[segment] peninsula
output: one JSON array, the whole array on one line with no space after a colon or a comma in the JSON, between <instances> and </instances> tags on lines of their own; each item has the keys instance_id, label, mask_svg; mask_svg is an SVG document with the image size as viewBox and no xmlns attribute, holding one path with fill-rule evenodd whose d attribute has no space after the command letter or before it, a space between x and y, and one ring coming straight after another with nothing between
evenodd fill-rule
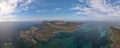
<instances>
[{"instance_id":1,"label":"peninsula","mask_svg":"<svg viewBox=\"0 0 120 48\"><path fill-rule=\"evenodd\" d=\"M55 37L55 33L62 31L69 32L71 32L77 30L80 26L81 25L84 23L75 22L71 22L59 21L43 21L43 22L34 26L27 30L21 31L20 30L20 34L19 34L21 39L26 43L32 45L37 45L41 43L41 41L44 42L50 42L46 39L49 37Z\"/></svg>"}]
</instances>

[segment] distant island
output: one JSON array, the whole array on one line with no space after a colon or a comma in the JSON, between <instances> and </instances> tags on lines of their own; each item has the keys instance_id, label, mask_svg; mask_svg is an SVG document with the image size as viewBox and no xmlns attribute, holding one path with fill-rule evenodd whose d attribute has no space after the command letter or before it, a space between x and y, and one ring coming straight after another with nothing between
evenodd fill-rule
<instances>
[{"instance_id":1,"label":"distant island","mask_svg":"<svg viewBox=\"0 0 120 48\"><path fill-rule=\"evenodd\" d=\"M34 26L27 30L22 31L21 30L19 34L21 39L26 43L30 45L37 45L43 42L46 42L44 43L49 42L47 38L50 37L55 37L55 33L62 31L69 32L71 32L77 30L80 26L81 25L84 23L75 22L71 22L59 21L43 21L43 22Z\"/></svg>"}]
</instances>

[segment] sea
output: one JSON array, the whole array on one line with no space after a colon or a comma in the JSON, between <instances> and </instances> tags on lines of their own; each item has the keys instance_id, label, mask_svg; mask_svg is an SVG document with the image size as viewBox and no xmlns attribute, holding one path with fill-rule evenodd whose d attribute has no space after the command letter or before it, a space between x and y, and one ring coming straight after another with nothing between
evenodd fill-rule
<instances>
[{"instance_id":1,"label":"sea","mask_svg":"<svg viewBox=\"0 0 120 48\"><path fill-rule=\"evenodd\" d=\"M120 27L120 22L104 21L84 21L84 22L82 21L84 24L82 25L80 25L79 29L70 33L66 32L59 32L55 34L56 36L56 38L52 37L48 39L52 42L50 43L45 45L45 44L40 48L109 48L109 44L112 42L108 39L109 36L108 32L109 34L110 30L109 27L111 26ZM19 36L19 32L22 30L26 30L29 29L33 26L37 24L39 24L43 21L20 21L18 22L0 22L0 48L4 48L4 46L8 43L9 43L13 44L14 48L25 48L25 43L21 40ZM81 22L81 21L77 21L77 22Z\"/></svg>"}]
</instances>

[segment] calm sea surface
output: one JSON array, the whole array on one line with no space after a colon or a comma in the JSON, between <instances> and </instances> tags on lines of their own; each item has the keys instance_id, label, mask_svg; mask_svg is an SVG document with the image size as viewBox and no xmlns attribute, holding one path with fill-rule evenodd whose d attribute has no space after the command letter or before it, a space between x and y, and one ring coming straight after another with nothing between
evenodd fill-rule
<instances>
[{"instance_id":1,"label":"calm sea surface","mask_svg":"<svg viewBox=\"0 0 120 48\"><path fill-rule=\"evenodd\" d=\"M80 27L81 28L77 30L72 33L64 33L62 32L56 33L56 36L60 39L53 39L53 37L51 42L53 42L57 44L61 44L59 43L64 44L59 47L64 48L62 47L66 48L64 47L73 48L98 48L102 47L107 48L107 44L109 41L107 39L108 34L106 33L110 31L108 27L109 26L119 26L119 22L85 22L85 24ZM16 48L24 48L24 44L20 39L18 35L18 34L20 30L24 30L28 29L36 24L42 23L39 21L40 22L36 21L35 21L33 22L0 22L0 48L1 48L7 43L11 42L15 47ZM47 47L56 48L54 47L56 45L54 45L52 46L45 46L45 48Z\"/></svg>"},{"instance_id":2,"label":"calm sea surface","mask_svg":"<svg viewBox=\"0 0 120 48\"><path fill-rule=\"evenodd\" d=\"M12 42L12 45L13 43L16 47L17 48L23 48L24 47L23 43L18 39L21 39L17 36L20 36L18 34L20 30L24 30L28 29L36 24L39 24L41 22L39 21L35 21L33 22L0 22L0 48L1 48L7 43Z\"/></svg>"}]
</instances>

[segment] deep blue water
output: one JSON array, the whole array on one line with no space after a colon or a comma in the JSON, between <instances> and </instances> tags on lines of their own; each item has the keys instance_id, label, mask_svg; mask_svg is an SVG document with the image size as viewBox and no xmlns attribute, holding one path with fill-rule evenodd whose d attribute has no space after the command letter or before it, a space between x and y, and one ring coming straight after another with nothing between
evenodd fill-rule
<instances>
[{"instance_id":1,"label":"deep blue water","mask_svg":"<svg viewBox=\"0 0 120 48\"><path fill-rule=\"evenodd\" d=\"M28 29L36 24L42 23L40 21L36 21L32 22L34 21L30 21L28 22L0 22L0 48L1 48L6 44L4 43L12 42L16 47L17 48L23 48L24 46L24 45L21 41L19 37L18 36L20 35L18 35L21 30L25 30Z\"/></svg>"},{"instance_id":2,"label":"deep blue water","mask_svg":"<svg viewBox=\"0 0 120 48\"><path fill-rule=\"evenodd\" d=\"M108 45L110 41L108 39L109 34L106 34L111 30L107 27L112 26L116 26L120 23L116 22L84 22L86 23L81 26L80 27L79 29L75 31L70 33L64 32L60 32L56 33L56 37L49 37L48 39L51 43L44 44L42 47L43 48L108 48ZM28 29L36 24L42 23L37 21L35 22L0 22L0 48L4 46L4 44L8 42L12 42L16 48L24 48L24 44L20 39L18 35L18 34L20 30L24 30Z\"/></svg>"}]
</instances>

